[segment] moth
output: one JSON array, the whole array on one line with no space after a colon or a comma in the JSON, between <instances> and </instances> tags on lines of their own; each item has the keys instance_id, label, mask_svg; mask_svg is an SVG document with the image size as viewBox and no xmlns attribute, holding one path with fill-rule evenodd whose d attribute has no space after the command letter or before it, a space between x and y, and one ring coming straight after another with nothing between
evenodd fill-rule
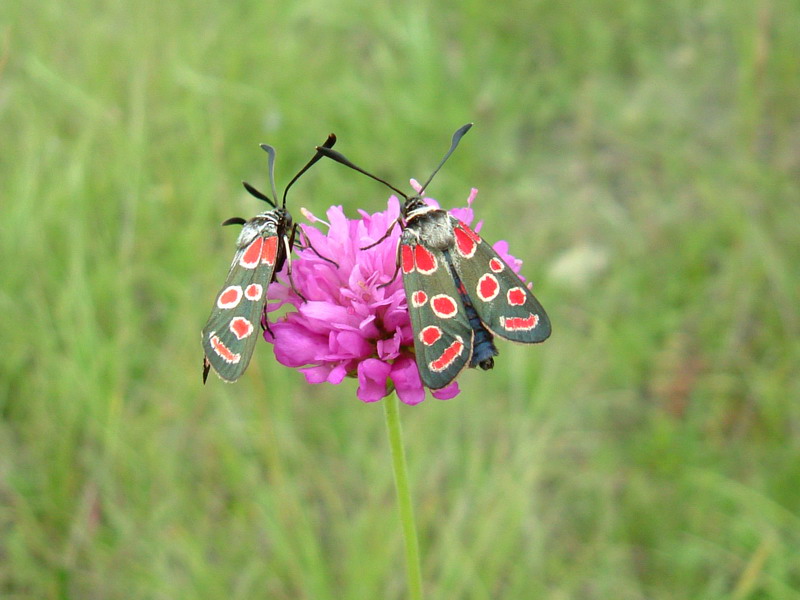
<instances>
[{"instance_id":1,"label":"moth","mask_svg":"<svg viewBox=\"0 0 800 600\"><path fill-rule=\"evenodd\" d=\"M357 166L340 153L330 148L317 147L319 153L382 183L404 198L401 214L383 236L364 250L379 244L389 236L396 224L402 228L397 250L397 264L394 276L387 285L401 272L413 332L416 361L423 383L431 389L440 389L451 383L465 367L491 369L498 352L494 342L495 336L521 343L541 343L551 335L551 324L545 310L530 290L489 244L463 222L443 210L427 205L422 198L423 192L453 152L463 136L472 127L471 123L460 127L453 135L450 149L417 194L409 196L387 182Z\"/></svg>"},{"instance_id":2,"label":"moth","mask_svg":"<svg viewBox=\"0 0 800 600\"><path fill-rule=\"evenodd\" d=\"M239 379L249 365L258 337L256 330L266 309L268 286L287 261L289 278L291 282L291 252L294 244L297 227L286 207L287 192L298 179L322 157L319 151L292 179L284 191L281 206L248 183L243 182L245 189L253 196L268 203L272 208L248 220L238 217L227 219L222 225L243 225L236 243L236 250L224 284L217 295L208 320L202 332L203 362L203 380L205 384L211 367L225 382L234 382ZM260 147L267 152L269 159L269 178L273 196L277 200L274 178L275 149L263 143ZM332 133L320 148L330 149L337 140Z\"/></svg>"}]
</instances>

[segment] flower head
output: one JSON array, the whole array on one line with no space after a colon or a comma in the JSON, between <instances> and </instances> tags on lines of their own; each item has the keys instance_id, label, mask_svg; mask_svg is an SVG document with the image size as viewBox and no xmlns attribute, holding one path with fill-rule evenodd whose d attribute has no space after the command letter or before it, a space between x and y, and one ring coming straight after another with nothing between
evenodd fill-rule
<instances>
[{"instance_id":1,"label":"flower head","mask_svg":"<svg viewBox=\"0 0 800 600\"><path fill-rule=\"evenodd\" d=\"M306 225L300 225L311 244L310 248L296 248L298 254L292 261L292 281L306 302L292 289L284 269L276 282L270 284L268 312L287 304L296 308L273 323L264 334L267 341L273 343L276 358L282 365L299 368L309 383L341 383L346 376L357 377L359 384L357 396L365 402L378 401L396 389L399 399L408 404L416 404L425 399L425 392L415 360L412 330L401 277L396 275L396 255L401 228L394 226L400 212L400 204L396 196L391 196L386 211L370 214L361 210L359 219L347 219L341 206L334 206L327 210L327 223L304 210L303 214L310 220L322 223L327 227L327 233ZM474 217L471 204L478 192L473 188L466 208L450 210L452 214L469 225ZM508 255L506 242L499 242L493 247L516 272L521 262ZM431 392L434 397L448 400L460 392L455 382L442 389ZM382 237L391 226L393 230L388 237L373 247L362 250ZM429 204L436 205L435 201L425 198ZM412 180L412 184L419 191L418 183Z\"/></svg>"}]
</instances>

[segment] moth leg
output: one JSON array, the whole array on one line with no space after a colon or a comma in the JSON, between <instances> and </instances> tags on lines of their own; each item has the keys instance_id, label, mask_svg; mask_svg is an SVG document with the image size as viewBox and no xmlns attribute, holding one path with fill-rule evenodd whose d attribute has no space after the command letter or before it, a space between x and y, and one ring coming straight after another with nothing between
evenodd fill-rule
<instances>
[{"instance_id":1,"label":"moth leg","mask_svg":"<svg viewBox=\"0 0 800 600\"><path fill-rule=\"evenodd\" d=\"M211 364L207 357L204 354L203 361L203 372L202 376L203 384L206 384L209 372L210 372Z\"/></svg>"},{"instance_id":2,"label":"moth leg","mask_svg":"<svg viewBox=\"0 0 800 600\"><path fill-rule=\"evenodd\" d=\"M373 243L365 247L358 248L361 250L366 250L378 245L379 244L389 237L395 226L401 224L401 217L398 217L386 231L383 236Z\"/></svg>"},{"instance_id":3,"label":"moth leg","mask_svg":"<svg viewBox=\"0 0 800 600\"><path fill-rule=\"evenodd\" d=\"M289 240L285 235L282 238L286 254L287 273L292 290L299 296L304 303L308 301L299 291L295 286L292 275L291 245ZM291 240L293 241L295 236L295 232L297 225L295 224L292 231Z\"/></svg>"},{"instance_id":4,"label":"moth leg","mask_svg":"<svg viewBox=\"0 0 800 600\"><path fill-rule=\"evenodd\" d=\"M269 323L267 309L267 305L265 302L262 312L262 318L260 322L262 331L267 331L274 338L274 334L269 326Z\"/></svg>"},{"instance_id":5,"label":"moth leg","mask_svg":"<svg viewBox=\"0 0 800 600\"><path fill-rule=\"evenodd\" d=\"M396 278L400 269L401 261L401 257L400 250L401 246L400 241L398 241L396 253L396 266L392 278L388 281L376 287L381 288L386 287L392 283Z\"/></svg>"},{"instance_id":6,"label":"moth leg","mask_svg":"<svg viewBox=\"0 0 800 600\"><path fill-rule=\"evenodd\" d=\"M323 256L315 249L311 243L310 239L301 227L300 232L301 236L303 239L303 249L309 249L321 259L332 264L337 268L340 266L333 260Z\"/></svg>"}]
</instances>

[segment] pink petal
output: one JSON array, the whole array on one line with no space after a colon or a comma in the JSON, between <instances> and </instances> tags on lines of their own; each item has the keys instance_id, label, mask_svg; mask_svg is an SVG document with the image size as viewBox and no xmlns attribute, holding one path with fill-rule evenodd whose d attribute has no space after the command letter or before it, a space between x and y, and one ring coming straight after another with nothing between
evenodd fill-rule
<instances>
[{"instance_id":1,"label":"pink petal","mask_svg":"<svg viewBox=\"0 0 800 600\"><path fill-rule=\"evenodd\" d=\"M449 214L470 226L474 216L472 209L468 208L455 208L448 210Z\"/></svg>"},{"instance_id":2,"label":"pink petal","mask_svg":"<svg viewBox=\"0 0 800 600\"><path fill-rule=\"evenodd\" d=\"M400 348L402 343L402 337L398 330L396 331L394 336L388 339L381 339L377 341L377 349L378 357L382 360L392 360L398 357L400 352Z\"/></svg>"},{"instance_id":3,"label":"pink petal","mask_svg":"<svg viewBox=\"0 0 800 600\"><path fill-rule=\"evenodd\" d=\"M440 400L452 399L460 393L460 390L457 382L454 381L449 385L445 387L438 390L432 390L432 396Z\"/></svg>"},{"instance_id":4,"label":"pink petal","mask_svg":"<svg viewBox=\"0 0 800 600\"><path fill-rule=\"evenodd\" d=\"M300 307L299 311L304 317L323 321L331 323L336 322L340 323L349 320L349 318L346 307L342 306L338 306L330 302L309 300Z\"/></svg>"},{"instance_id":5,"label":"pink petal","mask_svg":"<svg viewBox=\"0 0 800 600\"><path fill-rule=\"evenodd\" d=\"M328 381L328 376L334 368L330 365L323 365L325 366L305 367L298 369L305 375L307 383L316 384Z\"/></svg>"},{"instance_id":6,"label":"pink petal","mask_svg":"<svg viewBox=\"0 0 800 600\"><path fill-rule=\"evenodd\" d=\"M334 384L340 384L346 375L346 370L343 365L338 365L332 368L329 364L324 366L310 367L301 368L300 370L305 376L307 381L314 384L326 382Z\"/></svg>"},{"instance_id":7,"label":"pink petal","mask_svg":"<svg viewBox=\"0 0 800 600\"><path fill-rule=\"evenodd\" d=\"M275 357L281 364L291 367L297 367L307 365L315 362L320 354L327 352L328 346L326 338L312 333L300 325L287 322L278 322L270 326L275 335L274 348Z\"/></svg>"},{"instance_id":8,"label":"pink petal","mask_svg":"<svg viewBox=\"0 0 800 600\"><path fill-rule=\"evenodd\" d=\"M358 364L357 371L359 386L357 392L358 398L365 402L374 402L379 400L386 396L387 392L387 378L391 370L391 365L377 359L367 359Z\"/></svg>"},{"instance_id":9,"label":"pink petal","mask_svg":"<svg viewBox=\"0 0 800 600\"><path fill-rule=\"evenodd\" d=\"M348 359L353 358L359 359L369 356L373 351L372 344L360 334L350 331L334 332L329 339L329 353L340 358Z\"/></svg>"},{"instance_id":10,"label":"pink petal","mask_svg":"<svg viewBox=\"0 0 800 600\"><path fill-rule=\"evenodd\" d=\"M394 384L399 399L406 404L413 405L420 403L425 399L425 389L423 386L416 363L412 358L406 357L401 357L394 362L390 376Z\"/></svg>"}]
</instances>

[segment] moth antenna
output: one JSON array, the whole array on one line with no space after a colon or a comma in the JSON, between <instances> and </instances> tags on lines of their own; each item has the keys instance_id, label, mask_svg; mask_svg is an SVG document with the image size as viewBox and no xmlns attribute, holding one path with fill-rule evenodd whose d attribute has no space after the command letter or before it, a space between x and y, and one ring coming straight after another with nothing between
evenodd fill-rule
<instances>
[{"instance_id":1,"label":"moth antenna","mask_svg":"<svg viewBox=\"0 0 800 600\"><path fill-rule=\"evenodd\" d=\"M473 123L467 123L454 132L452 139L450 148L434 171L419 191L419 195L421 196L434 177L452 154L458 145L461 139L469 130L473 125Z\"/></svg>"},{"instance_id":2,"label":"moth antenna","mask_svg":"<svg viewBox=\"0 0 800 600\"><path fill-rule=\"evenodd\" d=\"M367 176L383 184L408 201L408 196L397 188L386 181L370 173L353 163L342 154L329 148L323 146L321 147L317 147L317 152L321 155L327 157Z\"/></svg>"},{"instance_id":3,"label":"moth antenna","mask_svg":"<svg viewBox=\"0 0 800 600\"><path fill-rule=\"evenodd\" d=\"M282 201L282 205L285 209L287 195L288 191L292 186L300 177L302 175L322 157L318 150L314 156L293 178L285 188ZM331 133L321 147L326 148L331 148L337 141L335 134Z\"/></svg>"},{"instance_id":4,"label":"moth antenna","mask_svg":"<svg viewBox=\"0 0 800 600\"><path fill-rule=\"evenodd\" d=\"M274 165L275 161L276 153L275 149L271 146L267 144L260 144L261 148L268 153L269 157L269 179L273 197L277 200L278 197L275 184L274 171Z\"/></svg>"},{"instance_id":5,"label":"moth antenna","mask_svg":"<svg viewBox=\"0 0 800 600\"><path fill-rule=\"evenodd\" d=\"M266 202L272 206L272 207L276 208L276 204L268 197L264 194L248 183L244 181L242 183L246 190L252 195L257 198Z\"/></svg>"}]
</instances>

